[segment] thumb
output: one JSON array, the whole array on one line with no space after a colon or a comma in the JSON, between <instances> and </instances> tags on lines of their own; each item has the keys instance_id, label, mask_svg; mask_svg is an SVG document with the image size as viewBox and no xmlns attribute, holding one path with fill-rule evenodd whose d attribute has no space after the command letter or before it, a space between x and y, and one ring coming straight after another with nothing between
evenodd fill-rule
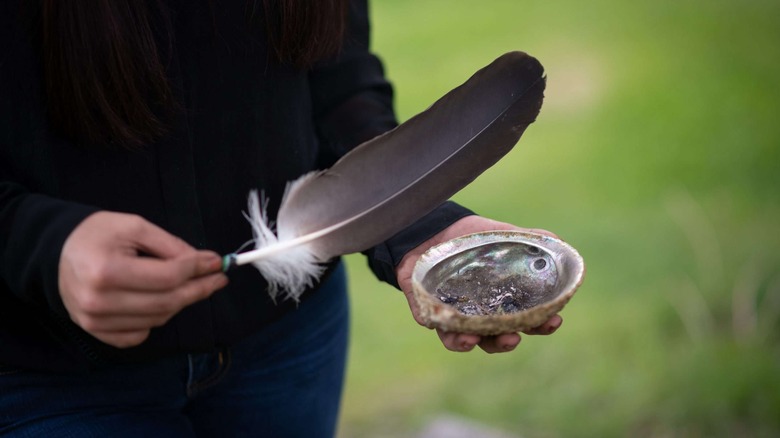
<instances>
[{"instance_id":1,"label":"thumb","mask_svg":"<svg viewBox=\"0 0 780 438\"><path fill-rule=\"evenodd\" d=\"M424 323L420 315L420 309L412 289L404 289L403 292L407 299L412 315L414 319L418 324L427 328L432 329L432 327Z\"/></svg>"},{"instance_id":2,"label":"thumb","mask_svg":"<svg viewBox=\"0 0 780 438\"><path fill-rule=\"evenodd\" d=\"M127 214L122 225L125 231L125 236L134 246L138 250L149 255L165 259L174 258L195 250L194 248L181 239L171 234L154 224L140 217Z\"/></svg>"}]
</instances>

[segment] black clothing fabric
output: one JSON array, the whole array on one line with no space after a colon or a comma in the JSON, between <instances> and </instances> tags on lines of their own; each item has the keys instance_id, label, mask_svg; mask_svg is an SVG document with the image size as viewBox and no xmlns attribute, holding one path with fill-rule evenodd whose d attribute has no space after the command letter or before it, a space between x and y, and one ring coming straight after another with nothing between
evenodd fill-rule
<instances>
[{"instance_id":1,"label":"black clothing fabric","mask_svg":"<svg viewBox=\"0 0 780 438\"><path fill-rule=\"evenodd\" d=\"M20 2L0 2L0 39L4 46L0 54L0 364L26 368L59 371L87 370L106 364L147 359L178 352L204 351L242 339L295 308L292 302L273 303L267 295L265 280L249 266L230 273L230 285L210 298L184 309L164 326L153 330L149 339L137 348L118 349L102 344L71 322L58 294L59 253L67 236L84 218L100 209L138 214L194 246L224 254L234 251L251 238L251 230L242 215L249 189L260 188L270 198L269 213L273 218L287 182L311 170L327 167L354 146L394 127L391 86L385 79L380 61L368 51L369 30L365 0L351 2L349 30L341 54L306 71L276 62L265 42L266 29L247 19L244 0L223 1L214 9L208 1L178 2L171 0L169 6L173 39L168 74L182 109L178 110L167 134L157 142L138 149L87 146L64 140L48 126L36 37L36 20L27 20L20 16ZM396 285L393 269L405 252L470 212L449 202L408 229L366 253L371 267L380 279Z\"/></svg>"}]
</instances>

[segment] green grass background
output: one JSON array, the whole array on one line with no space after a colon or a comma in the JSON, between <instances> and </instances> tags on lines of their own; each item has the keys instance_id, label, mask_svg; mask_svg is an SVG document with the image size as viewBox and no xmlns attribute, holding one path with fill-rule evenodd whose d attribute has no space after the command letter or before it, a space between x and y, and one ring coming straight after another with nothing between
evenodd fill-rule
<instances>
[{"instance_id":1,"label":"green grass background","mask_svg":"<svg viewBox=\"0 0 780 438\"><path fill-rule=\"evenodd\" d=\"M580 251L588 265L585 283L562 313L566 323L553 337L525 337L516 352L490 356L477 351L462 355L444 350L434 333L414 324L402 294L372 278L361 256L348 256L353 310L352 344L339 435L343 437L411 437L437 414L454 414L525 437L617 436L702 437L719 436L780 437L780 95L780 2L759 0L559 1L521 0L374 0L372 7L374 51L380 55L395 86L399 118L408 119L505 51L524 50L544 63L549 81L541 116L511 153L455 198L487 217L554 231Z\"/></svg>"}]
</instances>

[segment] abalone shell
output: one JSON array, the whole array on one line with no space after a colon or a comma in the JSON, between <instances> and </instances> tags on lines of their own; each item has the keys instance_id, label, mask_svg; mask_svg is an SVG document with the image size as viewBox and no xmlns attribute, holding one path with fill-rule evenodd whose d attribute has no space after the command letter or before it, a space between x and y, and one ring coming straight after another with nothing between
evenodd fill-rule
<instances>
[{"instance_id":1,"label":"abalone shell","mask_svg":"<svg viewBox=\"0 0 780 438\"><path fill-rule=\"evenodd\" d=\"M583 259L575 249L561 240L546 235L522 231L489 231L456 238L431 248L418 260L412 276L413 292L419 306L421 318L426 325L446 331L490 335L526 330L540 325L564 307L583 281L585 268Z\"/></svg>"}]
</instances>

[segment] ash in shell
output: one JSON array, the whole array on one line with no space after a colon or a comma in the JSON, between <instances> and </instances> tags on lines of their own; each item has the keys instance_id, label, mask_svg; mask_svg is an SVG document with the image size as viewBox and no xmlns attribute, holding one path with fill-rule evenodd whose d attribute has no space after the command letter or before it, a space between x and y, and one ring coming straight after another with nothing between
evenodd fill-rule
<instances>
[{"instance_id":1,"label":"ash in shell","mask_svg":"<svg viewBox=\"0 0 780 438\"><path fill-rule=\"evenodd\" d=\"M489 315L515 313L543 303L554 297L558 274L555 263L551 255L537 246L508 242L473 248L457 254L443 261L430 273L439 280L434 293L435 297L466 315Z\"/></svg>"}]
</instances>

